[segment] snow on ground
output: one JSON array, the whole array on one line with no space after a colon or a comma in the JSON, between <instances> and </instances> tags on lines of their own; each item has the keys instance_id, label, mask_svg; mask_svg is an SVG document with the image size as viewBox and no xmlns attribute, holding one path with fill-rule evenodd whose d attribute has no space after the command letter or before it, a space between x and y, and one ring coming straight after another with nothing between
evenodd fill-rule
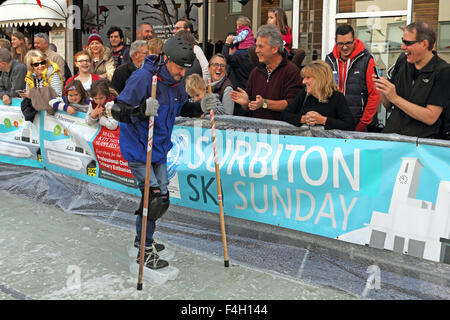
<instances>
[{"instance_id":1,"label":"snow on ground","mask_svg":"<svg viewBox=\"0 0 450 320\"><path fill-rule=\"evenodd\" d=\"M332 299L358 299L362 297L336 289L304 282L297 278L277 272L259 269L241 262L234 261L230 255L230 268L223 267L223 257L182 246L177 243L165 242L176 250L175 258L169 263L181 270L177 278L162 285L157 285L144 280L142 291L136 291L137 277L129 272L129 264L133 259L128 257L127 249L134 239L133 231L97 221L91 217L67 213L55 208L0 191L0 200L2 204L0 211L0 300L29 299L50 300L54 299L71 300L97 299L200 300L256 299L261 300Z\"/></svg>"}]
</instances>

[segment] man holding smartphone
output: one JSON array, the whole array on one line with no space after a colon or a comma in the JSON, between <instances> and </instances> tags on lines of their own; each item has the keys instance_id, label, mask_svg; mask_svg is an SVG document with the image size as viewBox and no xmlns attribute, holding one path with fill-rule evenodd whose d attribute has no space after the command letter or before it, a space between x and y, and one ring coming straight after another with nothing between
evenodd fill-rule
<instances>
[{"instance_id":1,"label":"man holding smartphone","mask_svg":"<svg viewBox=\"0 0 450 320\"><path fill-rule=\"evenodd\" d=\"M342 24L336 29L335 40L336 43L332 52L328 54L325 60L330 66L337 76L337 83L341 92L344 94L349 107L355 119L356 126L355 131L375 131L376 124L377 120L376 115L380 100L380 94L375 88L372 79L372 74L374 73L375 63L373 58L364 45L362 41L355 37L354 29L349 24Z\"/></svg>"},{"instance_id":2,"label":"man holding smartphone","mask_svg":"<svg viewBox=\"0 0 450 320\"><path fill-rule=\"evenodd\" d=\"M12 103L11 98L14 97L19 97L19 91L25 89L25 78L27 71L27 67L23 64L16 60L13 60L10 51L5 48L0 48L0 69L1 73L0 80L0 97L4 105L9 105Z\"/></svg>"},{"instance_id":3,"label":"man holding smartphone","mask_svg":"<svg viewBox=\"0 0 450 320\"><path fill-rule=\"evenodd\" d=\"M442 113L450 98L450 90L448 90L450 81L450 65L436 54L433 50L436 39L435 31L425 22L413 22L404 29L401 48L404 52L397 60L395 64L388 72L389 80L384 77L377 79L373 78L376 89L381 92L381 101L386 108L392 110L382 133L395 133L410 136L425 138L438 138L442 120Z\"/></svg>"}]
</instances>

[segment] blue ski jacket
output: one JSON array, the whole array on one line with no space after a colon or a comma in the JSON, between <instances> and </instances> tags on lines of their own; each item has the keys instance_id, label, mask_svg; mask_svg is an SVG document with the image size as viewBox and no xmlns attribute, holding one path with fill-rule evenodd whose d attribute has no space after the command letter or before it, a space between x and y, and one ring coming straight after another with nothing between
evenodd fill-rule
<instances>
[{"instance_id":1,"label":"blue ski jacket","mask_svg":"<svg viewBox=\"0 0 450 320\"><path fill-rule=\"evenodd\" d=\"M117 101L124 103L132 107L144 104L147 98L151 97L152 81L152 77L157 71L158 76L156 98L160 105L158 112L158 116L154 117L152 156L151 162L158 164L166 163L168 153L172 147L171 136L176 116L180 114L182 106L188 101L188 96L185 90L183 82L175 80L169 73L165 65L161 66L158 72L159 56L151 55L145 58L143 67L133 72L127 81L124 89L117 98ZM120 122L120 130L119 143L121 152L125 160L129 162L137 162L146 163L149 120L145 120L132 123Z\"/></svg>"}]
</instances>

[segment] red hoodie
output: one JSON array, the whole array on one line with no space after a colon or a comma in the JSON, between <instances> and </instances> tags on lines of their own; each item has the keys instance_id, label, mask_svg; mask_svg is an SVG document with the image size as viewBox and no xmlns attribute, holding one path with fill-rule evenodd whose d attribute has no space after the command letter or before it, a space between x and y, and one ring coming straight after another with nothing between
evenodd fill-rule
<instances>
[{"instance_id":1,"label":"red hoodie","mask_svg":"<svg viewBox=\"0 0 450 320\"><path fill-rule=\"evenodd\" d=\"M285 42L285 47L288 52L290 52L290 49L292 45L292 40L293 42L291 30L288 26L286 26L287 34L281 34L284 42Z\"/></svg>"},{"instance_id":2,"label":"red hoodie","mask_svg":"<svg viewBox=\"0 0 450 320\"><path fill-rule=\"evenodd\" d=\"M366 84L368 92L368 100L362 116L356 126L355 130L360 131L364 131L367 125L371 123L373 118L376 114L380 101L380 93L375 89L374 84L372 80L372 76L374 72L373 68L375 65L374 59L370 59L368 64L368 68L366 72ZM339 88L341 92L345 95L345 90L347 74L347 69L348 65L351 61L353 59L365 49L363 42L356 38L353 52L350 56L345 62L340 59L340 54L336 44L333 49L333 53L334 57L338 58L339 66Z\"/></svg>"}]
</instances>

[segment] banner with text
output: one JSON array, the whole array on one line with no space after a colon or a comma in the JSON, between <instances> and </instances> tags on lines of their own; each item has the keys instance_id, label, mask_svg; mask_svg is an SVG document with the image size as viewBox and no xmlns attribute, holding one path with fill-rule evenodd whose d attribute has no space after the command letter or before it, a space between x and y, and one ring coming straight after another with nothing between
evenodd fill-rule
<instances>
[{"instance_id":1,"label":"banner with text","mask_svg":"<svg viewBox=\"0 0 450 320\"><path fill-rule=\"evenodd\" d=\"M437 261L444 259L450 236L450 148L401 142L288 136L250 132L217 130L218 156L223 193L225 215L237 217L351 242L391 250ZM211 130L197 127L176 127L173 134L178 161L176 179L171 180L173 202L180 205L219 213Z\"/></svg>"},{"instance_id":2,"label":"banner with text","mask_svg":"<svg viewBox=\"0 0 450 320\"><path fill-rule=\"evenodd\" d=\"M403 142L354 139L323 138L270 134L262 132L248 131L216 130L224 209L226 215L389 250L437 261L446 261L450 254L450 148ZM122 157L119 146L119 129L113 131L97 126L88 126L85 121L85 113L79 112L73 115L58 111L53 117L41 111L32 123L24 120L16 101L12 106L0 106L0 161L4 162L44 168L131 194L140 195L126 161ZM172 204L218 213L217 190L211 130L200 126L175 126L172 137L173 147L168 155L169 190Z\"/></svg>"}]
</instances>

